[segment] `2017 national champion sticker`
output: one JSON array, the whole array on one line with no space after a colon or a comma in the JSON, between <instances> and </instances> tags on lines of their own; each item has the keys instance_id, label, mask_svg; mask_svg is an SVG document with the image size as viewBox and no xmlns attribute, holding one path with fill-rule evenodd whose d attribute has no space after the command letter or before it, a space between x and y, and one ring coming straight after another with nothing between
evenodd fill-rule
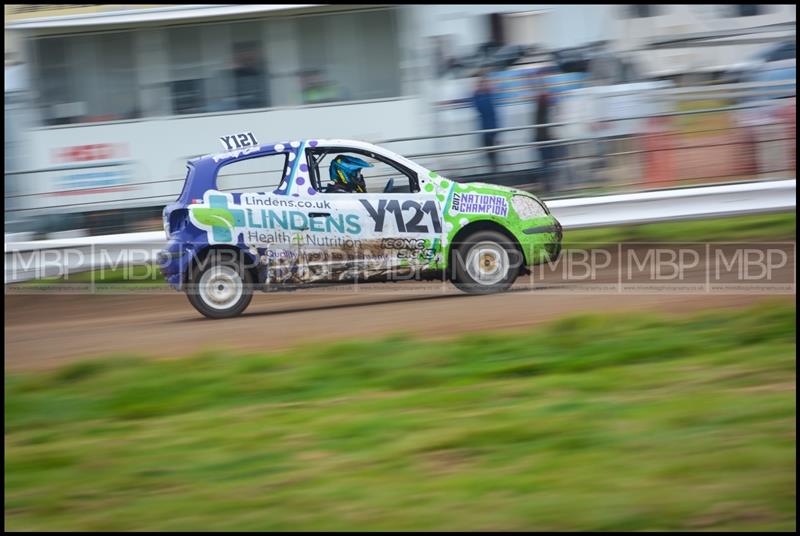
<instances>
[{"instance_id":1,"label":"2017 national champion sticker","mask_svg":"<svg viewBox=\"0 0 800 536\"><path fill-rule=\"evenodd\" d=\"M456 212L474 214L489 214L506 217L508 213L508 204L506 198L502 196L473 193L453 193L452 209Z\"/></svg>"}]
</instances>

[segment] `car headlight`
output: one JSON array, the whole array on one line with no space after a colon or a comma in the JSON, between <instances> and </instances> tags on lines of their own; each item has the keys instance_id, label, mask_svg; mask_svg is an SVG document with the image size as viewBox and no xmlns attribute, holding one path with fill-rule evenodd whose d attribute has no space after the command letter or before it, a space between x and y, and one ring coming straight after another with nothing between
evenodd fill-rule
<instances>
[{"instance_id":1,"label":"car headlight","mask_svg":"<svg viewBox=\"0 0 800 536\"><path fill-rule=\"evenodd\" d=\"M549 214L545 206L536 199L530 196L518 195L514 195L511 200L512 207L520 218L524 220L545 216Z\"/></svg>"}]
</instances>

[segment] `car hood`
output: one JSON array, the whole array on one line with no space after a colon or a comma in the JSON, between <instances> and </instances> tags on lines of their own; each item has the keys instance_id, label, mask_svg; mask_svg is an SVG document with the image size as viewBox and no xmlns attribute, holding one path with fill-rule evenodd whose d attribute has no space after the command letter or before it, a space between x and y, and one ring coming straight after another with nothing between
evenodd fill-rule
<instances>
[{"instance_id":1,"label":"car hood","mask_svg":"<svg viewBox=\"0 0 800 536\"><path fill-rule=\"evenodd\" d=\"M480 182L471 182L469 183L463 183L470 187L470 189L479 189L484 192L488 190L495 192L499 195L504 195L508 197L515 195L522 195L534 198L541 203L543 201L537 196L530 192L511 187L504 186Z\"/></svg>"}]
</instances>

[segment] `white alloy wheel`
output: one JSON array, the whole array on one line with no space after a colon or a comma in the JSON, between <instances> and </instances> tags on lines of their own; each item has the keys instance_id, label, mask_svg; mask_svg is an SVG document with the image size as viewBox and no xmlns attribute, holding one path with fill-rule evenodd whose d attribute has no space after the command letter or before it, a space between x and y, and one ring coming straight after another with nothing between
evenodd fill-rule
<instances>
[{"instance_id":1,"label":"white alloy wheel","mask_svg":"<svg viewBox=\"0 0 800 536\"><path fill-rule=\"evenodd\" d=\"M230 308L240 300L242 296L244 285L241 276L233 267L225 265L216 265L204 272L201 277L198 286L198 290L201 300L209 307L219 310L224 310Z\"/></svg>"},{"instance_id":2,"label":"white alloy wheel","mask_svg":"<svg viewBox=\"0 0 800 536\"><path fill-rule=\"evenodd\" d=\"M488 241L484 241L478 243L471 247L467 255L466 264L466 270L470 277L478 284L490 286L498 283L507 277L510 264L507 251L499 243Z\"/></svg>"}]
</instances>

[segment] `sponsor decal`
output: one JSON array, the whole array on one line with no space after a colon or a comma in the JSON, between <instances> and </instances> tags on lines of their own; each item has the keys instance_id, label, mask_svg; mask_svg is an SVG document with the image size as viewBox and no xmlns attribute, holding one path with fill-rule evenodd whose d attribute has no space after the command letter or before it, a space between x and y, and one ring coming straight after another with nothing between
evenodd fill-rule
<instances>
[{"instance_id":1,"label":"sponsor decal","mask_svg":"<svg viewBox=\"0 0 800 536\"><path fill-rule=\"evenodd\" d=\"M389 249L404 250L408 249L413 250L419 250L424 248L426 241L422 239L413 239L391 238L385 238L381 240L381 247L384 249Z\"/></svg>"},{"instance_id":2,"label":"sponsor decal","mask_svg":"<svg viewBox=\"0 0 800 536\"><path fill-rule=\"evenodd\" d=\"M361 203L371 218L374 224L373 232L378 233L385 232L384 225L391 220L387 218L387 214L391 213L390 218L394 220L398 233L417 233L428 234L432 232L437 234L442 232L442 224L435 201L429 200L422 204L412 200L400 201L396 199L388 200L382 199L378 201L377 206L367 199L359 199Z\"/></svg>"},{"instance_id":3,"label":"sponsor decal","mask_svg":"<svg viewBox=\"0 0 800 536\"><path fill-rule=\"evenodd\" d=\"M385 238L381 240L381 248L385 250L395 250L397 259L420 260L418 261L431 261L436 255L436 247L431 245L431 241L426 239Z\"/></svg>"},{"instance_id":4,"label":"sponsor decal","mask_svg":"<svg viewBox=\"0 0 800 536\"><path fill-rule=\"evenodd\" d=\"M454 192L452 200L452 210L459 213L476 214L487 214L505 217L508 213L508 203L505 197L496 195L472 193L464 193Z\"/></svg>"},{"instance_id":5,"label":"sponsor decal","mask_svg":"<svg viewBox=\"0 0 800 536\"><path fill-rule=\"evenodd\" d=\"M235 134L227 136L223 136L219 138L224 148L229 151L236 149L240 149L244 148L257 146L258 144L254 136L251 132L244 132L246 133Z\"/></svg>"},{"instance_id":6,"label":"sponsor decal","mask_svg":"<svg viewBox=\"0 0 800 536\"><path fill-rule=\"evenodd\" d=\"M331 209L331 204L329 200L313 200L285 198L260 194L252 194L247 193L242 194L241 201L243 205L294 208L302 208Z\"/></svg>"},{"instance_id":7,"label":"sponsor decal","mask_svg":"<svg viewBox=\"0 0 800 536\"><path fill-rule=\"evenodd\" d=\"M298 246L303 245L319 247L332 247L346 249L357 249L360 245L360 240L343 237L327 236L320 236L309 233L303 234L294 234L282 231L256 231L248 230L245 234L245 242L249 244L261 245L284 244L296 243Z\"/></svg>"},{"instance_id":8,"label":"sponsor decal","mask_svg":"<svg viewBox=\"0 0 800 536\"><path fill-rule=\"evenodd\" d=\"M232 200L228 195L220 194L207 195L208 202L203 205L191 205L190 210L190 217L194 225L208 232L209 244L235 244L241 234L245 233L245 240L249 242L271 243L276 242L287 242L292 239L288 233L275 233L271 231L307 231L314 233L357 235L362 231L358 214L332 214L324 218L317 218L298 210L277 210L241 205L237 208L230 207Z\"/></svg>"},{"instance_id":9,"label":"sponsor decal","mask_svg":"<svg viewBox=\"0 0 800 536\"><path fill-rule=\"evenodd\" d=\"M217 162L228 159L232 159L249 154L253 153L258 152L259 148L258 145L254 147L250 147L238 149L232 151L215 154L213 157L213 161Z\"/></svg>"}]
</instances>

